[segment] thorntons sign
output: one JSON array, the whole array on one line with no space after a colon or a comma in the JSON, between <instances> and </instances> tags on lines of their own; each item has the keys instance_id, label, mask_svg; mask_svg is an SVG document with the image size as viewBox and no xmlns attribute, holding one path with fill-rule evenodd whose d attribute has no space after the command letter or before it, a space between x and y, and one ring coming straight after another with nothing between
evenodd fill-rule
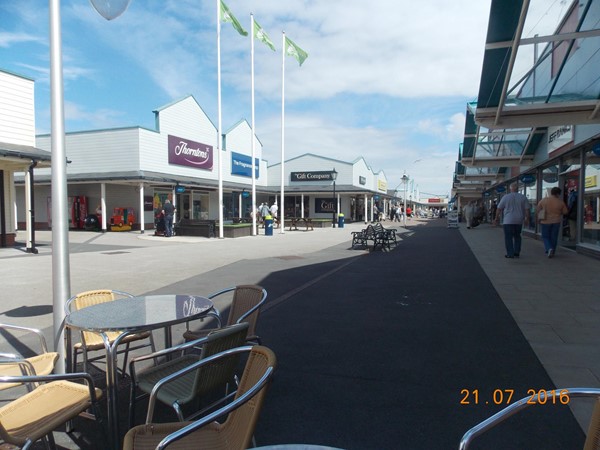
<instances>
[{"instance_id":1,"label":"thorntons sign","mask_svg":"<svg viewBox=\"0 0 600 450\"><path fill-rule=\"evenodd\" d=\"M168 160L169 164L174 164L193 167L208 170L212 170L213 166L213 147L209 145L196 142L170 135L168 135Z\"/></svg>"},{"instance_id":2,"label":"thorntons sign","mask_svg":"<svg viewBox=\"0 0 600 450\"><path fill-rule=\"evenodd\" d=\"M332 172L330 171L318 171L314 172L291 172L291 182L310 182L329 181L333 180L331 176Z\"/></svg>"}]
</instances>

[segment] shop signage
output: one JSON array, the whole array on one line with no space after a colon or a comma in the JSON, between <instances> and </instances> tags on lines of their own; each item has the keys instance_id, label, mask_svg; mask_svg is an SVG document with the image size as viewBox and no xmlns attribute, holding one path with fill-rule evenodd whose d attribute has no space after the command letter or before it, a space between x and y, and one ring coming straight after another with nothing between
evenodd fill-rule
<instances>
[{"instance_id":1,"label":"shop signage","mask_svg":"<svg viewBox=\"0 0 600 450\"><path fill-rule=\"evenodd\" d=\"M597 156L600 156L600 143L596 143L592 148L592 152Z\"/></svg>"},{"instance_id":2,"label":"shop signage","mask_svg":"<svg viewBox=\"0 0 600 450\"><path fill-rule=\"evenodd\" d=\"M252 178L252 169L251 156L246 155L234 152L231 152L231 174L241 176ZM255 157L255 179L259 179L259 159Z\"/></svg>"},{"instance_id":3,"label":"shop signage","mask_svg":"<svg viewBox=\"0 0 600 450\"><path fill-rule=\"evenodd\" d=\"M332 176L332 171L316 171L312 172L291 172L291 182L312 182L333 181Z\"/></svg>"},{"instance_id":4,"label":"shop signage","mask_svg":"<svg viewBox=\"0 0 600 450\"><path fill-rule=\"evenodd\" d=\"M597 176L595 175L591 176L589 176L585 177L585 188L592 188L597 186Z\"/></svg>"},{"instance_id":5,"label":"shop signage","mask_svg":"<svg viewBox=\"0 0 600 450\"><path fill-rule=\"evenodd\" d=\"M175 191L178 195L179 194L185 193L185 186L177 185L176 184Z\"/></svg>"},{"instance_id":6,"label":"shop signage","mask_svg":"<svg viewBox=\"0 0 600 450\"><path fill-rule=\"evenodd\" d=\"M548 153L550 154L554 151L573 141L573 133L571 125L563 125L565 126L552 127L548 127L547 135L548 147Z\"/></svg>"},{"instance_id":7,"label":"shop signage","mask_svg":"<svg viewBox=\"0 0 600 450\"><path fill-rule=\"evenodd\" d=\"M360 176L359 177L359 184L362 185L366 185L366 177Z\"/></svg>"},{"instance_id":8,"label":"shop signage","mask_svg":"<svg viewBox=\"0 0 600 450\"><path fill-rule=\"evenodd\" d=\"M428 201L428 203L441 203L441 199L439 198L429 198Z\"/></svg>"},{"instance_id":9,"label":"shop signage","mask_svg":"<svg viewBox=\"0 0 600 450\"><path fill-rule=\"evenodd\" d=\"M144 211L153 211L153 197L151 196L144 196Z\"/></svg>"},{"instance_id":10,"label":"shop signage","mask_svg":"<svg viewBox=\"0 0 600 450\"><path fill-rule=\"evenodd\" d=\"M176 136L168 135L168 163L178 165L193 167L206 170L212 170L213 166L213 147L209 145L181 138Z\"/></svg>"},{"instance_id":11,"label":"shop signage","mask_svg":"<svg viewBox=\"0 0 600 450\"><path fill-rule=\"evenodd\" d=\"M386 192L387 190L387 182L379 180L378 181L378 190Z\"/></svg>"},{"instance_id":12,"label":"shop signage","mask_svg":"<svg viewBox=\"0 0 600 450\"><path fill-rule=\"evenodd\" d=\"M202 299L195 296L189 295L176 295L175 301L176 307L176 314L177 318L183 318L191 316L199 313L207 309L206 305L199 302L197 306L196 301Z\"/></svg>"},{"instance_id":13,"label":"shop signage","mask_svg":"<svg viewBox=\"0 0 600 450\"><path fill-rule=\"evenodd\" d=\"M521 176L521 180L526 186L530 186L534 184L535 184L536 180L535 176L532 174L525 174Z\"/></svg>"},{"instance_id":14,"label":"shop signage","mask_svg":"<svg viewBox=\"0 0 600 450\"><path fill-rule=\"evenodd\" d=\"M496 187L496 191L497 193L501 193L506 191L506 186L502 185Z\"/></svg>"},{"instance_id":15,"label":"shop signage","mask_svg":"<svg viewBox=\"0 0 600 450\"><path fill-rule=\"evenodd\" d=\"M334 198L316 198L315 201L315 213L332 213L334 212L334 208L335 202Z\"/></svg>"}]
</instances>

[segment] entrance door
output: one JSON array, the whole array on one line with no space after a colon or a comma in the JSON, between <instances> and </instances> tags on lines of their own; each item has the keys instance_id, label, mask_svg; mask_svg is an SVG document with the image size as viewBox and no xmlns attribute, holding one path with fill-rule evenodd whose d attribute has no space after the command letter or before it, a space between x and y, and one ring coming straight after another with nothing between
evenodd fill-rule
<instances>
[{"instance_id":1,"label":"entrance door","mask_svg":"<svg viewBox=\"0 0 600 450\"><path fill-rule=\"evenodd\" d=\"M177 194L177 201L176 206L178 213L178 220L182 218L185 219L190 219L191 215L191 210L190 195L188 192L183 194Z\"/></svg>"}]
</instances>

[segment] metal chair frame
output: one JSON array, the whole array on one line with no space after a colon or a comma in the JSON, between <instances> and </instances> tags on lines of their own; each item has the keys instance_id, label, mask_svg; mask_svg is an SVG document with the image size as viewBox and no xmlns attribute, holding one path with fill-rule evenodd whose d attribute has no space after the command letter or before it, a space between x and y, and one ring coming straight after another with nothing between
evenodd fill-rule
<instances>
[{"instance_id":1,"label":"metal chair frame","mask_svg":"<svg viewBox=\"0 0 600 450\"><path fill-rule=\"evenodd\" d=\"M125 337L121 343L125 345L125 349L117 352L117 354L125 354L121 372L124 376L125 374L129 352L135 350L150 346L154 353L156 350L152 332L148 331L140 334L133 334ZM83 330L79 332L81 340L80 345L76 344L73 346L72 367L73 372L77 366L77 355L80 350L83 355L83 371L88 372L88 363L102 359L106 355L102 355L91 358L88 357L88 352L95 351L104 350L104 344L94 345L95 348L88 348L85 338L85 333L96 334L100 334ZM128 298L134 298L132 294L122 291L110 289L98 289L79 293L68 299L65 305L65 310L67 315L71 312L73 304L84 295L98 293L96 294L105 293L113 298L108 298L104 301L115 301L117 297ZM149 338L149 344L142 344L135 346L130 345L133 341L145 339ZM111 343L116 337L110 339Z\"/></svg>"},{"instance_id":2,"label":"metal chair frame","mask_svg":"<svg viewBox=\"0 0 600 450\"><path fill-rule=\"evenodd\" d=\"M470 444L474 438L503 422L507 419L532 405L556 402L557 397L560 400L563 395L568 395L569 399L573 398L588 397L595 397L599 400L596 404L592 422L589 429L584 450L590 450L598 448L597 445L600 439L600 390L596 388L568 388L558 389L559 388L548 391L541 391L532 396L525 397L511 404L482 422L468 430L463 436L459 445L459 450L468 450Z\"/></svg>"}]
</instances>

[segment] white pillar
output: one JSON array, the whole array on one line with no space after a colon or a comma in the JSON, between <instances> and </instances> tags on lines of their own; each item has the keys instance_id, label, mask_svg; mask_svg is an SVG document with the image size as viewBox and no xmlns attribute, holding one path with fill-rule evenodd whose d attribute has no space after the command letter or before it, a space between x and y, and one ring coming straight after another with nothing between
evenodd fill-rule
<instances>
[{"instance_id":1,"label":"white pillar","mask_svg":"<svg viewBox=\"0 0 600 450\"><path fill-rule=\"evenodd\" d=\"M301 194L301 218L305 218L304 215L304 194Z\"/></svg>"},{"instance_id":2,"label":"white pillar","mask_svg":"<svg viewBox=\"0 0 600 450\"><path fill-rule=\"evenodd\" d=\"M105 183L101 183L101 212L102 210L101 228L102 232L103 232L107 230L107 218L108 214L106 202L106 185Z\"/></svg>"},{"instance_id":3,"label":"white pillar","mask_svg":"<svg viewBox=\"0 0 600 450\"><path fill-rule=\"evenodd\" d=\"M367 195L365 192L364 199L364 220L366 225L368 221L368 214L367 216L368 210L368 200Z\"/></svg>"},{"instance_id":4,"label":"white pillar","mask_svg":"<svg viewBox=\"0 0 600 450\"><path fill-rule=\"evenodd\" d=\"M140 182L139 187L139 208L140 214L139 212L140 226L140 233L144 235L145 229L145 223L144 202L144 186L143 182Z\"/></svg>"},{"instance_id":5,"label":"white pillar","mask_svg":"<svg viewBox=\"0 0 600 450\"><path fill-rule=\"evenodd\" d=\"M27 240L26 247L28 251L33 248L33 226L36 226L32 222L32 213L31 194L33 187L31 181L31 177L29 176L29 172L25 172L25 208L26 224Z\"/></svg>"}]
</instances>

